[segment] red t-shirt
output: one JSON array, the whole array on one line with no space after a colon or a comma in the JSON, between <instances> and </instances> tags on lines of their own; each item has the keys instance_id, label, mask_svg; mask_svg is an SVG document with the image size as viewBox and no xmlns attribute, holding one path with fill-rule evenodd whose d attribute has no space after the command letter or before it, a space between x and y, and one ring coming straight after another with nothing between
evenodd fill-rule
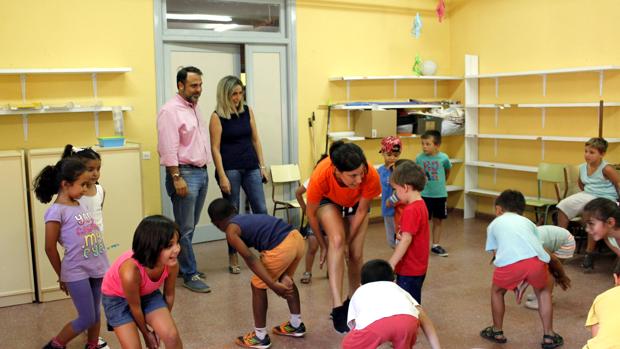
<instances>
[{"instance_id":1,"label":"red t-shirt","mask_svg":"<svg viewBox=\"0 0 620 349\"><path fill-rule=\"evenodd\" d=\"M401 234L408 234L412 235L412 240L404 256L396 266L395 270L396 274L403 276L420 276L426 274L429 258L429 253L430 233L428 219L428 212L424 201L420 199L413 202L405 206L403 210L400 222L400 228Z\"/></svg>"},{"instance_id":2,"label":"red t-shirt","mask_svg":"<svg viewBox=\"0 0 620 349\"><path fill-rule=\"evenodd\" d=\"M307 203L319 204L323 197L330 199L333 202L344 207L353 207L362 198L372 199L381 193L381 188L379 176L377 171L369 162L368 170L361 183L357 188L353 189L340 186L334 175L335 167L328 157L319 163L314 170L310 178L310 182L307 191Z\"/></svg>"}]
</instances>

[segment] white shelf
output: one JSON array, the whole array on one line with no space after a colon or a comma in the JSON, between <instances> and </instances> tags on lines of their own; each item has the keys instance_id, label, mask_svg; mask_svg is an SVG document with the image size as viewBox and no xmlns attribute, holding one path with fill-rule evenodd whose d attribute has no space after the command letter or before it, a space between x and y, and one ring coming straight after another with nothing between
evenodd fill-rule
<instances>
[{"instance_id":1,"label":"white shelf","mask_svg":"<svg viewBox=\"0 0 620 349\"><path fill-rule=\"evenodd\" d=\"M342 103L344 104L335 104L328 106L333 110L370 110L379 108L380 109L424 109L439 108L443 106L442 104L416 104L404 103L382 104L374 104L370 103L366 105L349 105ZM461 105L455 104L450 104L449 107L461 107Z\"/></svg>"},{"instance_id":2,"label":"white shelf","mask_svg":"<svg viewBox=\"0 0 620 349\"><path fill-rule=\"evenodd\" d=\"M523 140L536 140L540 139L541 136L533 135L522 135L500 134L478 134L476 135L467 135L467 137L474 137L492 139L502 139Z\"/></svg>"},{"instance_id":3,"label":"white shelf","mask_svg":"<svg viewBox=\"0 0 620 349\"><path fill-rule=\"evenodd\" d=\"M111 112L114 107L110 106L104 106L96 107L85 107L69 108L65 109L61 108L55 109L30 109L8 110L0 110L0 115L23 115L46 114L73 113L100 112ZM132 107L128 106L121 106L121 111L132 111Z\"/></svg>"},{"instance_id":4,"label":"white shelf","mask_svg":"<svg viewBox=\"0 0 620 349\"><path fill-rule=\"evenodd\" d=\"M538 167L534 166L518 165L514 164L500 163L493 162L475 161L471 161L464 163L468 166L483 167L488 168L508 170L524 172L528 172L537 173L538 171Z\"/></svg>"},{"instance_id":5,"label":"white shelf","mask_svg":"<svg viewBox=\"0 0 620 349\"><path fill-rule=\"evenodd\" d=\"M498 108L502 109L511 108L512 105L510 104L503 103L501 104L477 104L465 105L466 108L490 108L494 109Z\"/></svg>"},{"instance_id":6,"label":"white shelf","mask_svg":"<svg viewBox=\"0 0 620 349\"><path fill-rule=\"evenodd\" d=\"M479 196L490 197L495 197L499 196L502 192L497 191L478 188L473 188L475 189L470 189L466 191L466 194L470 194ZM557 200L552 199L548 198L540 198L541 201L545 203L552 204L558 203L557 202ZM537 197L533 196L524 196L526 200L539 200Z\"/></svg>"},{"instance_id":7,"label":"white shelf","mask_svg":"<svg viewBox=\"0 0 620 349\"><path fill-rule=\"evenodd\" d=\"M517 106L520 108L572 108L589 107L593 107L598 108L600 104L599 102L587 102L583 103L552 103L530 104L518 104ZM620 102L604 102L603 105L605 107L620 107Z\"/></svg>"},{"instance_id":8,"label":"white shelf","mask_svg":"<svg viewBox=\"0 0 620 349\"><path fill-rule=\"evenodd\" d=\"M426 76L404 75L396 75L392 76L345 76L333 77L329 78L329 81L349 81L372 80L463 80L463 77L451 76Z\"/></svg>"},{"instance_id":9,"label":"white shelf","mask_svg":"<svg viewBox=\"0 0 620 349\"><path fill-rule=\"evenodd\" d=\"M70 74L93 73L122 73L131 72L133 68L127 67L120 67L116 68L53 68L47 69L43 68L27 69L0 69L0 75L32 74Z\"/></svg>"},{"instance_id":10,"label":"white shelf","mask_svg":"<svg viewBox=\"0 0 620 349\"><path fill-rule=\"evenodd\" d=\"M449 160L451 164L465 163L464 162L464 160L459 158L450 158Z\"/></svg>"},{"instance_id":11,"label":"white shelf","mask_svg":"<svg viewBox=\"0 0 620 349\"><path fill-rule=\"evenodd\" d=\"M464 189L463 186L451 185L447 185L446 188L447 192L453 192L462 191Z\"/></svg>"},{"instance_id":12,"label":"white shelf","mask_svg":"<svg viewBox=\"0 0 620 349\"><path fill-rule=\"evenodd\" d=\"M523 76L540 75L561 74L570 73L593 72L598 72L616 70L620 70L620 66L608 65L602 66L575 67L569 68L563 68L544 70L536 70L516 72L493 73L487 74L479 74L465 75L465 78L469 79L484 78L517 77Z\"/></svg>"}]
</instances>

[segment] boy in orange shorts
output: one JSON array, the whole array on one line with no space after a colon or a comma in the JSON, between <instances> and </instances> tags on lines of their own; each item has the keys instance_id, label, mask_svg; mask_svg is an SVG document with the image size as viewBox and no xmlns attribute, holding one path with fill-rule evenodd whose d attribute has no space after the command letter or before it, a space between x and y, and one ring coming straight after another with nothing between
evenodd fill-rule
<instances>
[{"instance_id":1,"label":"boy in orange shorts","mask_svg":"<svg viewBox=\"0 0 620 349\"><path fill-rule=\"evenodd\" d=\"M298 231L280 219L272 216L262 214L238 215L235 208L228 200L220 198L213 201L208 208L208 213L214 225L226 235L228 243L238 251L254 274L251 281L253 314L254 314L255 330L245 335L237 338L236 343L241 346L251 348L268 348L272 345L266 329L266 316L268 303L266 289L270 288L277 294L287 300L290 312L290 320L272 329L273 334L295 337L303 337L306 331L305 326L301 320L300 303L298 290L292 278L297 266L304 254L304 239ZM260 260L249 250L250 246L259 251L261 255Z\"/></svg>"},{"instance_id":2,"label":"boy in orange shorts","mask_svg":"<svg viewBox=\"0 0 620 349\"><path fill-rule=\"evenodd\" d=\"M551 349L563 345L563 338L552 330L552 307L551 290L553 281L549 274L548 267L550 256L544 249L539 239L536 227L530 220L522 216L525 206L525 198L520 192L512 190L506 190L495 200L495 209L496 217L487 228L486 250L494 252L494 263L496 267L493 276L491 297L493 325L481 330L480 335L484 338L499 343L508 342L502 331L505 308L504 297L507 290L515 290L519 299L520 284L526 282L533 286L539 305L539 312L543 325L544 334L541 345L543 349Z\"/></svg>"}]
</instances>

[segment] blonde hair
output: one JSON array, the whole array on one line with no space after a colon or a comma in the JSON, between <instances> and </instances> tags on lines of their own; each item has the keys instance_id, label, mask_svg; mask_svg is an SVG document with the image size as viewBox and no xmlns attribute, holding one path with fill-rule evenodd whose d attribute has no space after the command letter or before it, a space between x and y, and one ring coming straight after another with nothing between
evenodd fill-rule
<instances>
[{"instance_id":1,"label":"blonde hair","mask_svg":"<svg viewBox=\"0 0 620 349\"><path fill-rule=\"evenodd\" d=\"M238 109L235 107L231 100L234 88L239 85L243 90L243 84L239 78L235 76L226 76L220 80L217 86L217 92L216 97L217 101L216 112L219 116L226 119L230 119L233 113L237 116L245 111L244 106L245 102L244 97L242 94Z\"/></svg>"}]
</instances>

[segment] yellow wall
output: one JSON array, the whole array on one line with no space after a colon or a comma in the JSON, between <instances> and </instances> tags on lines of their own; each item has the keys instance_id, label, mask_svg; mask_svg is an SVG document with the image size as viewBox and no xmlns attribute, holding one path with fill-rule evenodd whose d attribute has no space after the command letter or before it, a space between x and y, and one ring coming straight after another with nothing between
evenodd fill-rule
<instances>
[{"instance_id":1,"label":"yellow wall","mask_svg":"<svg viewBox=\"0 0 620 349\"><path fill-rule=\"evenodd\" d=\"M145 213L149 214L161 212L156 141L156 105L153 18L153 0L109 0L105 2L73 0L54 1L40 0L24 1L0 1L0 42L2 46L0 57L0 68L67 68L90 67L131 67L134 71L124 74L98 74L99 97L107 105L131 105L135 110L125 114L125 135L128 141L142 144L142 150L151 152L154 160L142 161ZM96 143L92 113L64 115L58 114L30 116L30 129L28 141L24 141L21 116L1 116L0 121L0 149L56 147L69 143L80 145L88 145ZM27 80L27 95L29 101L41 101L60 104L70 101L92 104L92 86L89 74L74 75L28 75ZM22 101L19 76L0 76L0 104ZM113 135L111 113L100 113L101 136ZM106 167L104 158L102 171L113 170Z\"/></svg>"},{"instance_id":2,"label":"yellow wall","mask_svg":"<svg viewBox=\"0 0 620 349\"><path fill-rule=\"evenodd\" d=\"M462 75L464 71L464 54L479 55L479 72L486 73L548 69L569 67L619 64L620 47L607 40L620 36L620 28L617 24L617 14L620 10L620 2L613 0L590 1L532 0L508 1L485 0L469 1L454 0L449 3L450 25L450 50L452 73ZM490 79L480 81L480 103L598 102L598 73L548 76L547 97L542 96L541 77L531 77L500 79L499 97L495 97L495 82ZM502 110L496 127L494 110L481 110L479 116L481 133L499 133L557 135L590 137L597 135L597 109L548 109L544 129L541 123L541 111L537 109ZM479 156L481 160L515 163L535 166L542 158L540 142L507 140L499 141L498 152L495 156L493 140L481 140ZM535 174L499 170L495 182L492 169L480 169L479 186L489 189L503 190L509 187L517 188L531 195L536 193ZM545 142L545 161L574 164L583 162L583 143ZM616 137L620 135L620 108L605 108L604 137ZM620 101L620 73L605 73L604 100ZM620 162L617 145L611 145L607 157L609 161ZM491 213L491 200L481 198L479 210ZM551 188L544 188L547 196L552 197Z\"/></svg>"}]
</instances>

